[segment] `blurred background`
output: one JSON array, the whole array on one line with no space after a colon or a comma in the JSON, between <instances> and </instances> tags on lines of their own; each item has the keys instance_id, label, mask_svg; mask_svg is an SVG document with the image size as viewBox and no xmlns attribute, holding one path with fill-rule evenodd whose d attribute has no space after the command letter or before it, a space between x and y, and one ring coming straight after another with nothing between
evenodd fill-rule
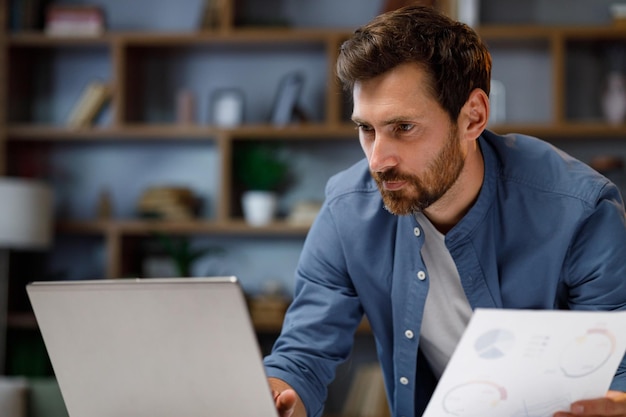
<instances>
[{"instance_id":1,"label":"blurred background","mask_svg":"<svg viewBox=\"0 0 626 417\"><path fill-rule=\"evenodd\" d=\"M2 0L0 4L0 121L0 205L0 230L2 302L0 410L6 393L28 393L27 405L7 394L6 409L24 409L31 416L56 417L66 413L23 286L32 281L236 275L246 291L263 351L267 353L280 328L293 288L293 275L306 234L323 200L325 183L330 177L363 157L350 116L350 101L335 80L333 70L338 48L354 29L381 12L412 1L352 0L103 0L86 1ZM593 166L626 190L623 161L626 156L626 85L626 20L623 3L607 0L444 0L425 2L473 26L487 42L493 57L492 112L489 128L499 133L517 132L541 137ZM327 415L367 415L346 401L360 365L375 362L374 344L364 322L352 356L331 387ZM39 218L39 230L15 230L15 223L31 224ZM268 213L248 210L248 203L268 207ZM17 178L27 197L10 187ZM257 194L264 194L260 203L249 203Z\"/></svg>"}]
</instances>

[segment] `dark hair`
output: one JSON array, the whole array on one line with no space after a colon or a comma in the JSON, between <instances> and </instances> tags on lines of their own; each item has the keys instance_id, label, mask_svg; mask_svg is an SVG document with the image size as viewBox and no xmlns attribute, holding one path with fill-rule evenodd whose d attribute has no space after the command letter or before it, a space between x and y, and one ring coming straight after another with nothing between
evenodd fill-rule
<instances>
[{"instance_id":1,"label":"dark hair","mask_svg":"<svg viewBox=\"0 0 626 417\"><path fill-rule=\"evenodd\" d=\"M403 63L415 62L425 70L430 83L427 89L449 115L452 121L456 121L460 111L474 89L479 88L489 94L491 71L491 58L486 46L475 32L465 24L454 21L432 8L420 6L409 6L380 15L367 24L357 29L352 37L342 44L337 63L337 76L347 91L351 92L356 82L371 79L384 73Z\"/></svg>"}]
</instances>

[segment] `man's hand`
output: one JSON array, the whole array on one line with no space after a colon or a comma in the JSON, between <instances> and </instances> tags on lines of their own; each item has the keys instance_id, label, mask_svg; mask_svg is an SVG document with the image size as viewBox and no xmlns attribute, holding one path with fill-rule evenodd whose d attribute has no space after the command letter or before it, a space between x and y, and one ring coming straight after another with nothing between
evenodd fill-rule
<instances>
[{"instance_id":1,"label":"man's hand","mask_svg":"<svg viewBox=\"0 0 626 417\"><path fill-rule=\"evenodd\" d=\"M609 391L604 398L577 401L572 404L569 412L559 412L555 413L554 417L602 417L607 416L622 417L626 417L626 393L617 391Z\"/></svg>"},{"instance_id":2,"label":"man's hand","mask_svg":"<svg viewBox=\"0 0 626 417\"><path fill-rule=\"evenodd\" d=\"M268 378L272 393L273 398L280 417L306 417L306 412L303 404L298 395L293 388L283 381L276 378Z\"/></svg>"}]
</instances>

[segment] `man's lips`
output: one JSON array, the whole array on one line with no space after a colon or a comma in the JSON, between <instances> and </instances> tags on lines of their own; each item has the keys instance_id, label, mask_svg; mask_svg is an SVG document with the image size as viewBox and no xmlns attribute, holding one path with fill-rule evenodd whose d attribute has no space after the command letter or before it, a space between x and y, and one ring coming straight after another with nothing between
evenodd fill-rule
<instances>
[{"instance_id":1,"label":"man's lips","mask_svg":"<svg viewBox=\"0 0 626 417\"><path fill-rule=\"evenodd\" d=\"M403 188L407 181L403 181L399 180L397 181L383 181L383 186L386 190L391 191L396 191L402 188Z\"/></svg>"}]
</instances>

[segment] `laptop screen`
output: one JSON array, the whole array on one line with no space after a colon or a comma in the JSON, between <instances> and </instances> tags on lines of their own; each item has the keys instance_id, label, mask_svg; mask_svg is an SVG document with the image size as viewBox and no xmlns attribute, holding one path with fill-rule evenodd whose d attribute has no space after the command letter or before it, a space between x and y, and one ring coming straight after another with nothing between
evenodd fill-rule
<instances>
[{"instance_id":1,"label":"laptop screen","mask_svg":"<svg viewBox=\"0 0 626 417\"><path fill-rule=\"evenodd\" d=\"M134 279L30 283L26 288L70 417L155 416L199 417L260 416L276 417L276 413L262 364L261 354L241 287L235 277L132 280Z\"/></svg>"}]
</instances>

